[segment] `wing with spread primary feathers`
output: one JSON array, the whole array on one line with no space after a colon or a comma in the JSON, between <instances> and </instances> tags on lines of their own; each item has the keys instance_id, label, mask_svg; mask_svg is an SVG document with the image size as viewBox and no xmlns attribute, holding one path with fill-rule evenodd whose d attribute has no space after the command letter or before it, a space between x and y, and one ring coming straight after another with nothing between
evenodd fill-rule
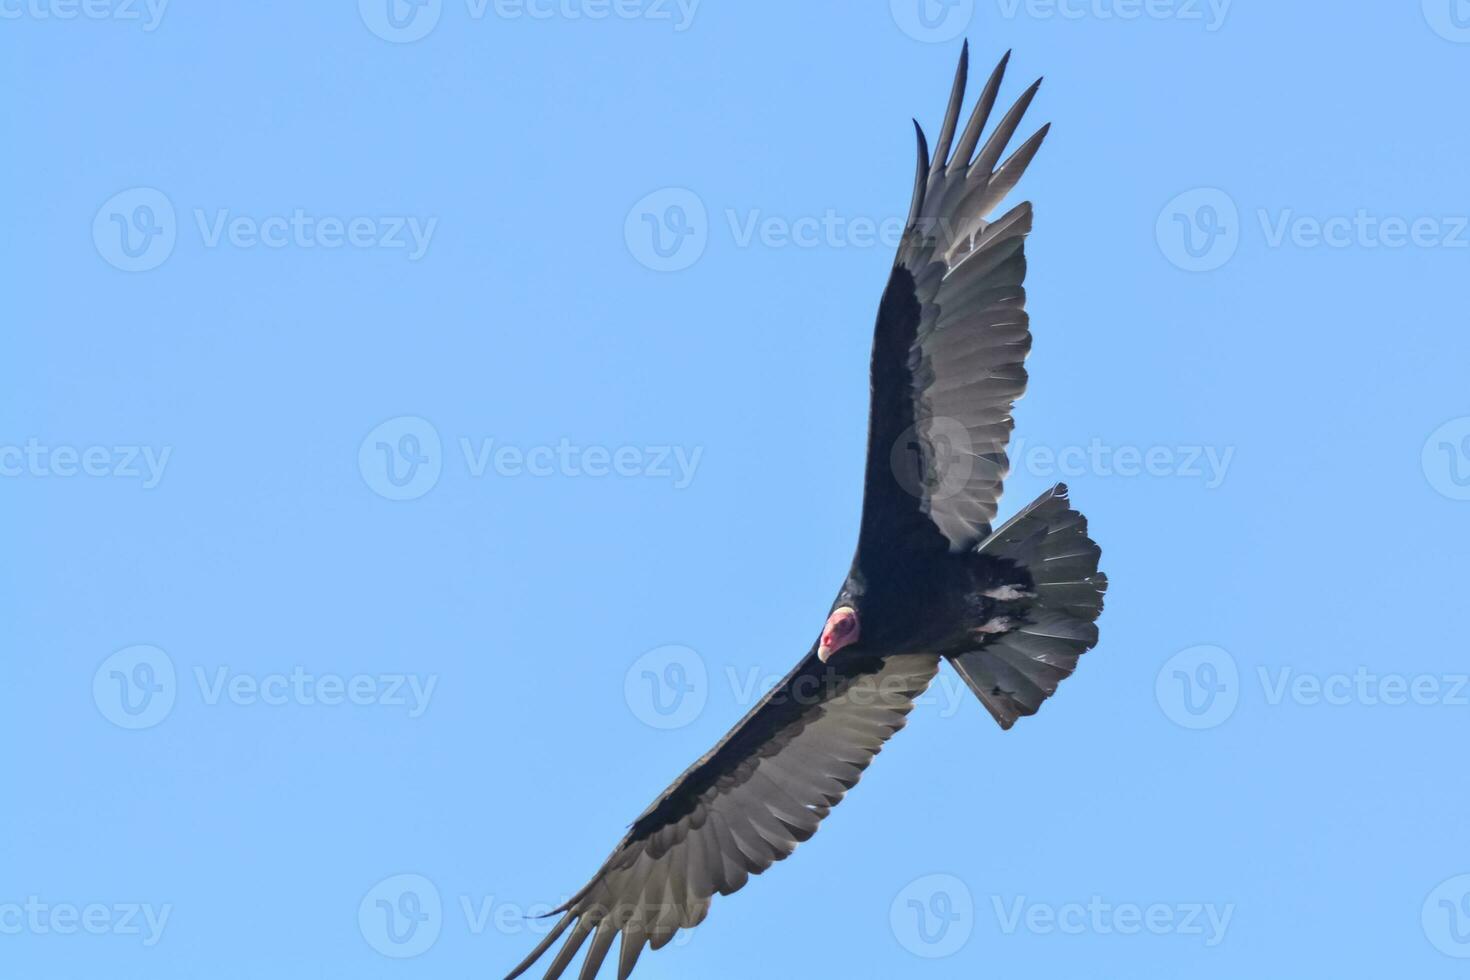
<instances>
[{"instance_id":1,"label":"wing with spread primary feathers","mask_svg":"<svg viewBox=\"0 0 1470 980\"><path fill-rule=\"evenodd\" d=\"M565 938L545 977L560 977L589 937L591 944L579 976L585 980L594 977L620 935L618 978L627 978L645 945L662 948L680 928L694 927L706 916L713 894L730 894L808 840L892 734L904 726L905 717L938 670L935 655L853 656L823 666L812 652L711 750L687 770L644 812L593 879L559 910L563 917L507 979L518 977L565 934Z\"/></svg>"},{"instance_id":2,"label":"wing with spread primary feathers","mask_svg":"<svg viewBox=\"0 0 1470 980\"><path fill-rule=\"evenodd\" d=\"M1041 81L1028 87L981 146L980 137L995 103L1009 55L993 71L957 143L955 138L967 75L967 56L962 56L947 112L931 157L922 129L918 132L919 162L908 223L878 315L872 361L872 398L860 554L970 549L988 535L1008 467L1006 447L1012 428L1012 406L1025 390L1027 378L1023 363L1031 344L1023 284L1026 268L1024 241L1031 228L1031 205L1022 202L992 221L989 215L1015 186L1049 130L1044 126L1000 162Z\"/></svg>"}]
</instances>

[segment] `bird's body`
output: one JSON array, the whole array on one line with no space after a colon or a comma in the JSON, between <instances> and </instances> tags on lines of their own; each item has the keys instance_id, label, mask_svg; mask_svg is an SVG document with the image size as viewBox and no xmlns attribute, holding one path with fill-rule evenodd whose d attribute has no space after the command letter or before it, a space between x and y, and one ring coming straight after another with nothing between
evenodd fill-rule
<instances>
[{"instance_id":1,"label":"bird's body","mask_svg":"<svg viewBox=\"0 0 1470 980\"><path fill-rule=\"evenodd\" d=\"M648 806L592 879L558 910L562 918L509 977L516 978L560 940L546 977L560 978L582 946L591 942L579 976L592 980L619 936L618 977L627 978L645 946L659 947L704 918L714 894L731 894L809 837L894 733L946 659L1004 729L1037 710L1095 643L1106 578L1096 569L1100 552L1059 484L998 527L991 527L1006 470L1012 404L1025 390L1030 334L1025 306L1024 240L1032 225L1029 202L989 220L1042 143L1045 126L1002 162L1000 158L1038 87L1030 87L981 146L980 137L996 99L1006 60L993 72L963 133L957 127L968 69L964 54L933 156L919 130L919 164L905 236L880 302L873 343L867 465L857 549L819 636L805 657L723 737Z\"/></svg>"}]
</instances>

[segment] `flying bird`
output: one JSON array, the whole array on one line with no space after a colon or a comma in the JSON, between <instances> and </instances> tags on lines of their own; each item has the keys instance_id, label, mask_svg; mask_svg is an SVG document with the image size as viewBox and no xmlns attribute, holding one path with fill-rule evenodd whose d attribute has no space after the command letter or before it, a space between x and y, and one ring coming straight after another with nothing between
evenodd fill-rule
<instances>
[{"instance_id":1,"label":"flying bird","mask_svg":"<svg viewBox=\"0 0 1470 980\"><path fill-rule=\"evenodd\" d=\"M962 132L958 128L968 72L966 43L932 155L917 121L918 167L906 226L878 309L871 358L871 397L863 503L855 555L817 638L795 667L719 741L650 804L589 882L552 913L560 920L506 979L518 977L562 939L545 977L560 978L590 938L579 977L594 978L619 936L618 978L628 978L646 945L656 949L703 920L715 894L729 895L808 840L904 720L946 659L1004 730L1037 710L1094 644L1107 581L1098 568L1100 552L1060 483L995 528L1014 403L1027 387L1023 363L1031 344L1023 284L1033 208L1022 202L992 220L992 213L1018 182L1048 133L1046 125L1001 160L1041 82L1029 86L981 144L1010 54L992 72Z\"/></svg>"}]
</instances>

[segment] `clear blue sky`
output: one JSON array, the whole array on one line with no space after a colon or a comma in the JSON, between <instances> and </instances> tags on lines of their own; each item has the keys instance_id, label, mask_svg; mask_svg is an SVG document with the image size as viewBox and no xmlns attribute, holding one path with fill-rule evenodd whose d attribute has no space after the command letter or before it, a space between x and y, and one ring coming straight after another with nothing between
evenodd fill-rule
<instances>
[{"instance_id":1,"label":"clear blue sky","mask_svg":"<svg viewBox=\"0 0 1470 980\"><path fill-rule=\"evenodd\" d=\"M1005 514L1063 476L1094 527L1112 583L1099 646L1038 716L1003 734L948 673L813 842L714 910L689 943L644 956L639 977L1457 977L1470 950L1465 584L1470 556L1470 336L1467 313L1470 14L1463 5L1094 0L749 3L573 0L195 4L3 0L5 369L0 415L5 806L0 807L0 975L18 978L498 977L537 937L519 917L579 887L654 793L713 742L813 640L850 556L859 502L870 324L911 186L913 115L935 130L963 35L981 72L1014 47L1007 97L1046 74L1032 117L1055 128L1021 188L1037 207L1029 283L1035 341Z\"/></svg>"}]
</instances>

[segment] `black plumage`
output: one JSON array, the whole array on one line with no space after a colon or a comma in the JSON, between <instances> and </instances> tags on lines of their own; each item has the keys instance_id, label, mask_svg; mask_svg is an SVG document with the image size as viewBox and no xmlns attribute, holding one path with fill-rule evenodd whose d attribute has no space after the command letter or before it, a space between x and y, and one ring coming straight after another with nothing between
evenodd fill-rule
<instances>
[{"instance_id":1,"label":"black plumage","mask_svg":"<svg viewBox=\"0 0 1470 980\"><path fill-rule=\"evenodd\" d=\"M1009 55L993 71L951 155L966 84L967 46L932 155L918 128L919 158L909 219L876 319L871 367L871 405L862 516L854 559L831 609L850 609L862 632L823 662L818 643L719 743L676 779L638 818L594 877L559 910L559 922L507 979L513 980L561 940L546 976L559 978L590 939L580 977L593 978L620 936L618 977L627 978L645 947L659 948L703 919L715 894L731 894L810 837L904 719L947 658L1003 728L1036 711L1095 643L1106 578L1096 569L1100 553L1060 484L992 531L1008 462L1012 405L1027 387L1023 363L1032 343L1025 306L1025 239L1033 223L1030 203L1020 203L993 221L989 215L1016 184L1048 132L1045 126L999 163L1040 83L1029 86L981 146L980 138L995 104Z\"/></svg>"}]
</instances>

